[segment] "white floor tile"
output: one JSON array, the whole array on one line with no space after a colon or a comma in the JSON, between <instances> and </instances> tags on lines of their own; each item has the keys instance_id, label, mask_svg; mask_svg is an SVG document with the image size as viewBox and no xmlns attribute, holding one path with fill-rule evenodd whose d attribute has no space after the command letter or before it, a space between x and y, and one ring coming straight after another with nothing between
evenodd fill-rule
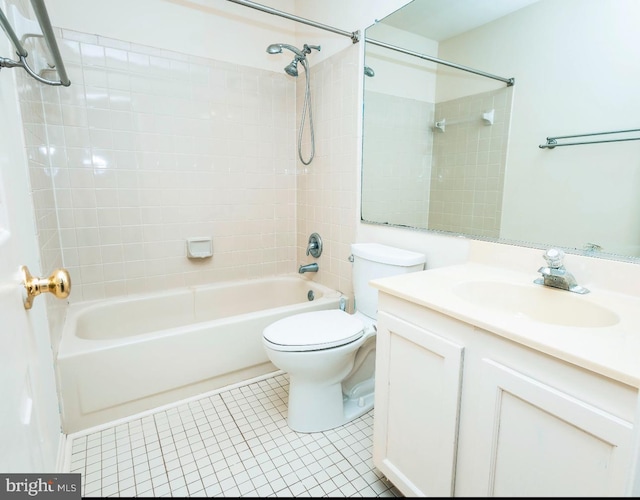
<instances>
[{"instance_id":1,"label":"white floor tile","mask_svg":"<svg viewBox=\"0 0 640 500\"><path fill-rule=\"evenodd\" d=\"M89 497L161 497L168 496L191 497L238 496L249 497L401 497L400 492L375 469L372 462L372 440L373 410L352 422L339 428L320 433L305 434L292 431L286 424L288 388L287 374L278 375L163 410L92 433L68 437L71 441L70 472L81 472L82 495Z\"/></svg>"}]
</instances>

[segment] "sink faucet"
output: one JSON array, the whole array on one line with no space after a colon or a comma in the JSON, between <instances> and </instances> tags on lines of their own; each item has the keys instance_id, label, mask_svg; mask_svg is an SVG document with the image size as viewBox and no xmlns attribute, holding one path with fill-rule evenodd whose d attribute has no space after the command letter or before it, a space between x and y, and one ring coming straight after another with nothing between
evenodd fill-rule
<instances>
[{"instance_id":1,"label":"sink faucet","mask_svg":"<svg viewBox=\"0 0 640 500\"><path fill-rule=\"evenodd\" d=\"M316 263L311 263L309 264L300 266L298 272L302 274L302 273L309 272L317 272L318 270L318 264Z\"/></svg>"},{"instance_id":2,"label":"sink faucet","mask_svg":"<svg viewBox=\"0 0 640 500\"><path fill-rule=\"evenodd\" d=\"M562 250L551 248L544 253L544 257L547 263L547 267L540 267L538 272L543 276L534 280L534 283L562 289L581 294L589 293L589 290L577 284L576 280L572 273L566 270L563 261L565 255Z\"/></svg>"}]
</instances>

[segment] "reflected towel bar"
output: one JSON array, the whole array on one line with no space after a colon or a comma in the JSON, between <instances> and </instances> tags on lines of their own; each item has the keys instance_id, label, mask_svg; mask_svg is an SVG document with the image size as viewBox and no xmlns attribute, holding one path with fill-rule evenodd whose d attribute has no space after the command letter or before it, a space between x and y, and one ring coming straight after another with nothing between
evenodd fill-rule
<instances>
[{"instance_id":1,"label":"reflected towel bar","mask_svg":"<svg viewBox=\"0 0 640 500\"><path fill-rule=\"evenodd\" d=\"M571 135L551 137L546 138L547 143L539 145L539 148L553 149L553 148L561 146L567 146L602 143L617 142L640 140L640 137L607 139L581 142L576 142L558 143L557 140L572 138L596 136L603 135L629 133L640 132L640 129L630 129L628 130L624 130L604 132L591 133Z\"/></svg>"}]
</instances>

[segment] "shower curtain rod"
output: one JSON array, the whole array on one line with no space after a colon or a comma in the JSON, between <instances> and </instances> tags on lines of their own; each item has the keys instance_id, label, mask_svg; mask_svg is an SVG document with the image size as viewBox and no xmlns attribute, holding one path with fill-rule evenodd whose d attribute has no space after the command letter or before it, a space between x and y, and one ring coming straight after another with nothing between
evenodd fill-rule
<instances>
[{"instance_id":1,"label":"shower curtain rod","mask_svg":"<svg viewBox=\"0 0 640 500\"><path fill-rule=\"evenodd\" d=\"M400 52L437 63L441 64L489 78L501 81L507 84L507 86L513 86L515 82L514 78L506 78L498 76L454 63L416 52L369 38L365 38L365 42L392 50Z\"/></svg>"},{"instance_id":2,"label":"shower curtain rod","mask_svg":"<svg viewBox=\"0 0 640 500\"><path fill-rule=\"evenodd\" d=\"M246 0L228 0L228 1L248 7L264 12L308 25L338 34L349 37L354 44L360 41L360 31L350 32L296 16L259 4Z\"/></svg>"}]
</instances>

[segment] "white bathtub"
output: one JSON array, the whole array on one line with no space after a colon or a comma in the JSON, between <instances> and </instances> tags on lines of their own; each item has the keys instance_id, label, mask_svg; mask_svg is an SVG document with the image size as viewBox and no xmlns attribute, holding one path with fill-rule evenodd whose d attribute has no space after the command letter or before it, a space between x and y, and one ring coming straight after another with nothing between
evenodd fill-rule
<instances>
[{"instance_id":1,"label":"white bathtub","mask_svg":"<svg viewBox=\"0 0 640 500\"><path fill-rule=\"evenodd\" d=\"M63 428L66 433L74 432L278 370L268 359L261 341L262 331L269 323L295 313L339 307L340 293L295 275L272 278L220 283L140 296L74 304L69 307L57 358L57 373L62 401ZM307 297L311 291L314 296L312 301Z\"/></svg>"}]
</instances>

